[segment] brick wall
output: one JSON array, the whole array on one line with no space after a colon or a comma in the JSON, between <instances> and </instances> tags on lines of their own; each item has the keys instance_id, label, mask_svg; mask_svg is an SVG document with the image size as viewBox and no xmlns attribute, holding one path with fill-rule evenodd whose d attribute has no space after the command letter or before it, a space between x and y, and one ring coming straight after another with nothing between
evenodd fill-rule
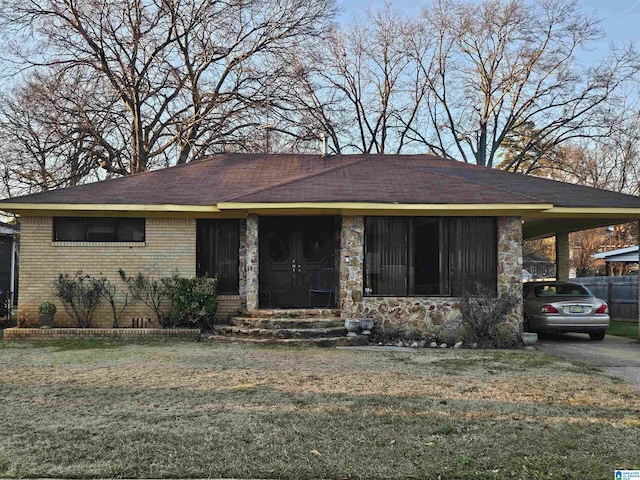
<instances>
[{"instance_id":1,"label":"brick wall","mask_svg":"<svg viewBox=\"0 0 640 480\"><path fill-rule=\"evenodd\" d=\"M220 295L218 298L218 304L216 313L217 321L221 323L227 322L231 317L238 316L238 311L240 307L241 297L238 295Z\"/></svg>"},{"instance_id":2,"label":"brick wall","mask_svg":"<svg viewBox=\"0 0 640 480\"><path fill-rule=\"evenodd\" d=\"M569 236L567 232L558 232L556 235L556 276L557 280L569 280L570 259L569 258Z\"/></svg>"},{"instance_id":3,"label":"brick wall","mask_svg":"<svg viewBox=\"0 0 640 480\"><path fill-rule=\"evenodd\" d=\"M146 243L89 243L53 242L52 218L23 216L21 220L21 256L18 319L24 319L23 325L38 325L38 305L44 301L52 301L58 308L54 326L74 326L51 289L52 280L61 272L73 274L79 270L92 275L103 274L118 286L122 285L118 275L118 269L122 268L129 276L141 272L151 277L169 276L176 270L180 276L191 277L195 275L196 261L196 219L148 218L146 222ZM131 317L154 318L152 312L139 302L128 307L122 318L123 326L131 325ZM95 312L93 326L106 328L112 326L112 316L109 308L103 301ZM149 327L158 326L154 321Z\"/></svg>"}]
</instances>

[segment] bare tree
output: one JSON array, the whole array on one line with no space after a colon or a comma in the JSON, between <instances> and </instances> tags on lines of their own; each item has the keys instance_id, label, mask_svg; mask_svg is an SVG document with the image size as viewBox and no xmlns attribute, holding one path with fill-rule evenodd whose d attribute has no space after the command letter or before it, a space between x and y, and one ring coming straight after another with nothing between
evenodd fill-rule
<instances>
[{"instance_id":1,"label":"bare tree","mask_svg":"<svg viewBox=\"0 0 640 480\"><path fill-rule=\"evenodd\" d=\"M95 178L95 170L92 160L92 152L96 148L93 137L82 119L91 116L92 112L84 102L83 90L86 85L83 81L64 85L59 80L37 74L9 95L4 96L0 105L0 135L4 142L3 178L7 196L29 193L73 185L91 176Z\"/></svg>"},{"instance_id":2,"label":"bare tree","mask_svg":"<svg viewBox=\"0 0 640 480\"><path fill-rule=\"evenodd\" d=\"M246 128L255 126L251 109L262 103L266 95L264 88L277 72L279 64L289 49L324 35L335 12L333 0L233 0L226 2L211 0L92 0L80 2L73 0L46 0L38 1L6 0L0 7L1 23L13 61L23 68L45 68L57 78L83 78L95 88L89 102L93 108L101 109L98 122L84 126L101 148L93 151L101 167L110 173L122 175L144 171L158 165L186 162L197 155L223 149Z\"/></svg>"},{"instance_id":3,"label":"bare tree","mask_svg":"<svg viewBox=\"0 0 640 480\"><path fill-rule=\"evenodd\" d=\"M425 7L422 17L410 19L388 5L379 11L367 11L357 20L335 31L322 55L310 55L306 65L297 68L299 115L290 115L293 131L309 134L309 129L300 129L301 122L327 133L335 151L373 153L433 152L442 156L493 167L501 161L504 168L521 171L534 167L540 158L568 141L581 138L610 137L615 130L625 86L633 79L638 67L637 56L631 47L614 50L599 64L588 68L578 62L579 53L604 38L597 19L583 14L576 0L485 0L479 3L466 0L434 0ZM512 157L498 157L501 152L517 143L519 149L511 148Z\"/></svg>"},{"instance_id":4,"label":"bare tree","mask_svg":"<svg viewBox=\"0 0 640 480\"><path fill-rule=\"evenodd\" d=\"M335 152L388 153L400 151L399 132L400 118L411 116L410 110L415 104L410 94L412 70L416 68L407 43L412 40L413 24L400 13L388 4L380 11L367 11L360 17L341 29L336 29L323 50L318 52L308 52L303 61L295 62L292 76L298 86L294 104L298 113L290 116L293 120L288 128L300 139L317 138L319 133L326 133Z\"/></svg>"},{"instance_id":5,"label":"bare tree","mask_svg":"<svg viewBox=\"0 0 640 480\"><path fill-rule=\"evenodd\" d=\"M582 13L575 0L540 0L535 2L486 0L481 3L452 0L436 0L424 10L424 26L438 38L435 47L420 60L430 89L422 113L429 121L430 131L414 130L413 139L439 154L492 167L503 144L510 134L527 124L535 124L535 133L506 167L510 168L540 144L557 145L570 139L595 135L613 106L609 102L619 87L637 72L636 54L630 49L612 52L608 58L595 67L585 68L577 63L577 52L603 37L597 20Z\"/></svg>"}]
</instances>

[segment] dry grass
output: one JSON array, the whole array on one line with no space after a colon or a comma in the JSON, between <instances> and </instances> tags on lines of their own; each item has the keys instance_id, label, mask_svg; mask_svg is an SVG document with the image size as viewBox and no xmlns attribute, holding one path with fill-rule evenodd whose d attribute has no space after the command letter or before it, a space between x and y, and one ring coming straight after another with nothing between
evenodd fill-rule
<instances>
[{"instance_id":1,"label":"dry grass","mask_svg":"<svg viewBox=\"0 0 640 480\"><path fill-rule=\"evenodd\" d=\"M422 351L414 353L272 348L180 342L130 345L103 341L40 345L6 344L0 352L0 409L0 477L157 477L330 478L549 478L609 478L616 467L640 468L640 397L635 389L584 365L574 364L537 352Z\"/></svg>"}]
</instances>

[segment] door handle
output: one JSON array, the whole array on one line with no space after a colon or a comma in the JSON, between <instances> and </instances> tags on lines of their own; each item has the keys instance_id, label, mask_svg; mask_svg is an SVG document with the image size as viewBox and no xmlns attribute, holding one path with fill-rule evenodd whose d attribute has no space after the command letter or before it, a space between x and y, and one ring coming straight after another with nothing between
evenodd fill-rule
<instances>
[{"instance_id":1,"label":"door handle","mask_svg":"<svg viewBox=\"0 0 640 480\"><path fill-rule=\"evenodd\" d=\"M295 272L296 270L296 264L295 259L292 263L292 272L296 273Z\"/></svg>"}]
</instances>

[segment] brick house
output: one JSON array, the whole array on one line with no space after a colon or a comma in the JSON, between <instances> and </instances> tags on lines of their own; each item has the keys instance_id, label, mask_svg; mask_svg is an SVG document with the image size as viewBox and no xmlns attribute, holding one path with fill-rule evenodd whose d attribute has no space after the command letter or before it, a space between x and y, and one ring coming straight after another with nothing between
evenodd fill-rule
<instances>
[{"instance_id":1,"label":"brick house","mask_svg":"<svg viewBox=\"0 0 640 480\"><path fill-rule=\"evenodd\" d=\"M49 285L59 272L101 273L118 282L118 269L160 277L176 271L182 276L216 276L219 280L221 318L241 310L252 312L265 308L294 309L325 306L336 309L343 318L373 317L407 328L436 332L446 319L457 314L456 298L464 282L479 281L497 294L509 291L521 294L523 239L556 235L558 278L568 278L568 232L631 221L640 217L640 199L632 196L470 165L429 155L350 155L346 156L237 154L220 155L188 164L100 182L0 201L1 209L21 216L21 252L19 318L37 324L37 307L43 300L55 301ZM309 288L323 269L335 271L335 296L310 297ZM95 326L111 327L111 317L105 305L95 315ZM142 304L130 306L126 317L152 316ZM521 323L521 305L510 316L515 329Z\"/></svg>"}]
</instances>

